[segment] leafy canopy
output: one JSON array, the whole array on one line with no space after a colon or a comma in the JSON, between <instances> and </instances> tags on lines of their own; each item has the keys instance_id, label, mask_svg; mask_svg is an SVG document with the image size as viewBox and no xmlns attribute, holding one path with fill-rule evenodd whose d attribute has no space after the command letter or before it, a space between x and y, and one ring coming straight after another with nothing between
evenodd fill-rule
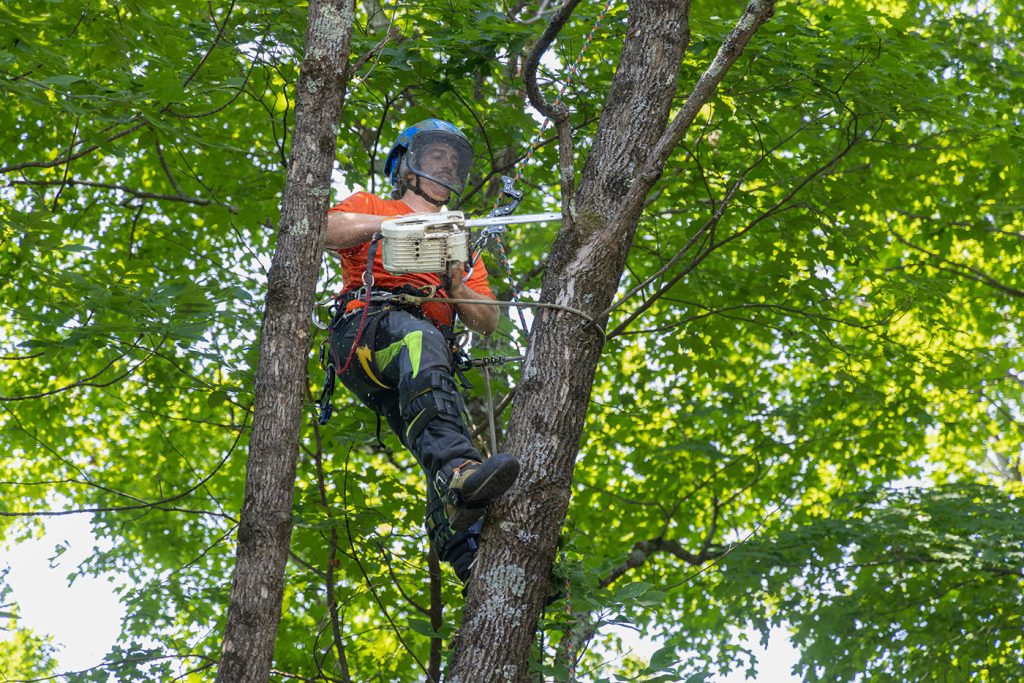
<instances>
[{"instance_id":1,"label":"leafy canopy","mask_svg":"<svg viewBox=\"0 0 1024 683\"><path fill-rule=\"evenodd\" d=\"M748 665L751 655L734 635L745 624L792 627L807 680L930 680L949 670L966 680L1020 679L1020 501L1020 317L1022 257L1020 126L1022 27L1013 4L865 2L780 5L677 150L647 205L608 328L611 337L594 388L558 578L570 580L578 636L587 620L629 622L665 644L651 661L601 656L619 646L602 628L577 669L593 680L685 680ZM49 512L90 511L95 534L116 541L78 570L119 576L125 628L102 668L74 680L204 679L218 653L244 475L258 322L289 147L305 8L277 3L13 2L0 6L0 82L3 86L0 227L0 467L4 472L0 527L8 544L28 537ZM392 436L375 450L373 414L339 393L336 416L324 430L307 423L296 493L296 525L275 669L285 675L421 681L434 635L449 641L458 619L459 585L446 570L442 626L433 626L422 514L422 474ZM463 1L358 8L353 74L340 127L338 169L347 186L386 192L378 173L391 141L405 124L440 115L471 134L478 158L463 209L481 215L494 204L497 176L515 171L539 125L523 101L522 63L549 16L537 6ZM626 7L612 6L567 90L581 169L626 32ZM694 6L691 49L681 68L680 105L738 16L740 7ZM560 202L554 135L546 131L523 174L524 211L549 210ZM540 86L553 99L601 7L583 3L541 67ZM513 273L531 296L555 229L511 229L505 244ZM556 605L535 659L549 678L566 678L560 643L570 624ZM16 667L22 678L54 670L47 648L23 633ZM510 353L526 340L507 319L497 340L475 342L474 353ZM507 289L499 258L488 256L496 290ZM310 391L320 380L311 348ZM485 423L474 378L476 424ZM494 390L515 385L514 367Z\"/></svg>"}]
</instances>

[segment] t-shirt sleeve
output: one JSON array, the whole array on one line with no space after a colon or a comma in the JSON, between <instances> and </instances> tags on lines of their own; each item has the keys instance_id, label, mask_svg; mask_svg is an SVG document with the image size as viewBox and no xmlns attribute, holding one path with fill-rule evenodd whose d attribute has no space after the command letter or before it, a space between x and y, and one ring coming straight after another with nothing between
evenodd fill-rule
<instances>
[{"instance_id":1,"label":"t-shirt sleeve","mask_svg":"<svg viewBox=\"0 0 1024 683\"><path fill-rule=\"evenodd\" d=\"M329 209L327 213L342 212L381 215L382 201L376 196L367 192L356 192ZM343 258L365 250L365 245L361 244L343 249L337 249L333 251Z\"/></svg>"},{"instance_id":2,"label":"t-shirt sleeve","mask_svg":"<svg viewBox=\"0 0 1024 683\"><path fill-rule=\"evenodd\" d=\"M369 214L380 215L382 202L379 197L367 192L356 192L328 210L329 213L340 212L345 212Z\"/></svg>"}]
</instances>

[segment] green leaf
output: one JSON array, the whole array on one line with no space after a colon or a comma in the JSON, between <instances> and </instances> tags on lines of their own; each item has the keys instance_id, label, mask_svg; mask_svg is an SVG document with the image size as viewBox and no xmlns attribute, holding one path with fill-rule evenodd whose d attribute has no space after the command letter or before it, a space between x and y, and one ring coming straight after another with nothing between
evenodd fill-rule
<instances>
[{"instance_id":1,"label":"green leaf","mask_svg":"<svg viewBox=\"0 0 1024 683\"><path fill-rule=\"evenodd\" d=\"M86 79L77 75L65 74L61 74L48 77L42 80L42 83L63 88Z\"/></svg>"},{"instance_id":2,"label":"green leaf","mask_svg":"<svg viewBox=\"0 0 1024 683\"><path fill-rule=\"evenodd\" d=\"M415 632L431 638L436 638L440 637L439 633L433 630L429 622L421 619L410 619L408 622L410 628Z\"/></svg>"}]
</instances>

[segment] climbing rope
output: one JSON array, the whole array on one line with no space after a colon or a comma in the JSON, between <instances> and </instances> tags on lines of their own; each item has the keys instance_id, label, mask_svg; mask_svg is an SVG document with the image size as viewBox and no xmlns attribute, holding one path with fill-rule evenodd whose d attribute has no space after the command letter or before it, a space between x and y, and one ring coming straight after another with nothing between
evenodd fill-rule
<instances>
[{"instance_id":1,"label":"climbing rope","mask_svg":"<svg viewBox=\"0 0 1024 683\"><path fill-rule=\"evenodd\" d=\"M593 325L594 319L586 313L576 308L548 302L519 302L484 299L464 299L430 296L421 296L410 294L402 293L393 295L388 299L400 305L421 305L428 302L437 302L449 304L459 304L486 305L504 307L544 308L565 311L573 314L585 320L589 324ZM596 332L603 335L603 331L595 327Z\"/></svg>"},{"instance_id":2,"label":"climbing rope","mask_svg":"<svg viewBox=\"0 0 1024 683\"><path fill-rule=\"evenodd\" d=\"M519 300L520 293L517 286L505 248L499 233L495 233L494 239L498 250L498 255L499 261L505 273L511 292L510 301L515 302ZM525 336L529 337L530 331L526 322L525 317L520 309L516 310Z\"/></svg>"},{"instance_id":3,"label":"climbing rope","mask_svg":"<svg viewBox=\"0 0 1024 683\"><path fill-rule=\"evenodd\" d=\"M565 649L567 660L568 681L575 681L576 667L576 655L573 640L573 615L569 577L567 575L564 581L565 601L565 611L567 618L567 625L565 633Z\"/></svg>"}]
</instances>

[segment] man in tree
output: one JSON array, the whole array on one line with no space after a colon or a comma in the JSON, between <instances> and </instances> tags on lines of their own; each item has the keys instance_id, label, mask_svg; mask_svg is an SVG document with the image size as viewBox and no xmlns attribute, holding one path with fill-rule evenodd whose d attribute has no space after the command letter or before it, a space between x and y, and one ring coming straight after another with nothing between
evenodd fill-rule
<instances>
[{"instance_id":1,"label":"man in tree","mask_svg":"<svg viewBox=\"0 0 1024 683\"><path fill-rule=\"evenodd\" d=\"M467 584L486 505L510 487L519 472L519 461L504 453L485 459L476 451L462 417L465 408L452 374L451 328L457 316L476 333L489 334L496 330L498 319L483 262L478 262L467 279L463 263L453 263L443 278L437 273L392 274L385 270L376 237L383 221L396 216L420 212L439 212L454 194L462 193L473 158L472 144L453 124L430 118L402 132L386 159L384 173L394 186L390 201L365 192L355 193L329 211L325 246L340 255L344 282L337 315L331 326L331 357L340 379L361 401L385 419L404 445L413 453L427 475L427 531L438 557L452 565L461 581ZM421 306L398 306L390 297L398 291L456 299L463 303L426 302Z\"/></svg>"}]
</instances>

